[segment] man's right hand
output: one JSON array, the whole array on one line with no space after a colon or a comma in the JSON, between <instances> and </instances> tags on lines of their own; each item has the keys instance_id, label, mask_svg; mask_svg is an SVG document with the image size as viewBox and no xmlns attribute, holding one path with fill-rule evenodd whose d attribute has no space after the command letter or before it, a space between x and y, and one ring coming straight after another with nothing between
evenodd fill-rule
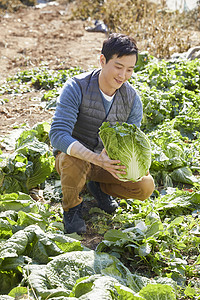
<instances>
[{"instance_id":1,"label":"man's right hand","mask_svg":"<svg viewBox=\"0 0 200 300\"><path fill-rule=\"evenodd\" d=\"M106 152L105 147L100 154L95 153L92 151L88 149L79 142L77 140L72 146L70 151L70 155L80 159L94 164L99 166L109 172L117 179L119 179L118 174L126 174L126 170L125 172L126 167L122 165L120 165L120 160L111 160L108 156Z\"/></svg>"},{"instance_id":2,"label":"man's right hand","mask_svg":"<svg viewBox=\"0 0 200 300\"><path fill-rule=\"evenodd\" d=\"M125 172L126 167L122 165L120 165L120 160L111 160L108 156L106 151L105 149L105 147L99 155L99 164L96 165L98 165L112 174L115 178L119 179L118 174L126 174L126 170Z\"/></svg>"}]
</instances>

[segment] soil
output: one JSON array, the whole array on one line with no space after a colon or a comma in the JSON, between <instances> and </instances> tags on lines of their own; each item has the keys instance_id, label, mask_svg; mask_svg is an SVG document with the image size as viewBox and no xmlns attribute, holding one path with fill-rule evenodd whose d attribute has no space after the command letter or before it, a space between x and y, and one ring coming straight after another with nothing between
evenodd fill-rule
<instances>
[{"instance_id":1,"label":"soil","mask_svg":"<svg viewBox=\"0 0 200 300\"><path fill-rule=\"evenodd\" d=\"M70 20L71 12L71 4L65 5L54 2L49 2L46 6L41 6L22 8L18 11L0 16L0 85L7 78L20 70L24 70L38 66L44 63L54 70L59 69L66 69L78 66L87 71L90 67L99 67L99 56L103 40L106 38L105 33L97 32L87 32L85 29L86 24L82 21L76 20ZM35 99L38 94L42 96L42 91L35 93L26 93L19 97L13 99L8 95L0 97L11 100L0 106L0 136L4 135L13 129L14 126L26 123L31 127L35 124L44 120L50 121L52 117L52 112L44 111L41 106L39 100L29 101Z\"/></svg>"},{"instance_id":2,"label":"soil","mask_svg":"<svg viewBox=\"0 0 200 300\"><path fill-rule=\"evenodd\" d=\"M99 56L103 41L106 37L106 33L96 32L89 32L84 29L88 24L80 20L72 20L72 15L73 3L63 4L60 2L49 2L46 4L41 4L34 7L21 7L17 12L0 15L0 84L2 84L6 78L21 70L31 69L42 64L48 65L52 70L61 69L65 69L80 66L84 71L90 68L99 66ZM19 97L15 97L7 95L0 96L0 100L5 98L10 101L0 106L0 136L3 136L11 131L14 127L25 123L31 127L35 124L44 120L51 121L53 112L44 110L41 106L42 91L23 94ZM191 46L195 46L199 44L200 36L200 31L190 31L190 42ZM187 30L181 33L184 36L189 35ZM142 46L144 41L140 41Z\"/></svg>"}]
</instances>

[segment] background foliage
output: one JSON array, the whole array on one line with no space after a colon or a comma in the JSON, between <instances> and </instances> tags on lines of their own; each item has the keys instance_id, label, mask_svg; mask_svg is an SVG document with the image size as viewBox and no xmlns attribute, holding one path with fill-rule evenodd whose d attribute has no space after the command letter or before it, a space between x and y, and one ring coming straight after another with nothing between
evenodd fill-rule
<instances>
[{"instance_id":1,"label":"background foliage","mask_svg":"<svg viewBox=\"0 0 200 300\"><path fill-rule=\"evenodd\" d=\"M105 1L101 0L90 1L85 1L75 0L76 5L73 11L75 18L80 18L86 20L89 18L103 20L108 27L110 32L122 32L133 36L136 40L140 42L142 50L147 50L151 54L159 58L169 58L172 53L187 51L190 47L190 29L199 30L200 26L199 20L200 12L200 6L192 12L185 12L181 13L177 11L173 12L166 9L166 4L164 0L160 6L150 1L142 0L123 0L119 2L114 0L109 0ZM181 30L188 28L188 33L181 34Z\"/></svg>"}]
</instances>

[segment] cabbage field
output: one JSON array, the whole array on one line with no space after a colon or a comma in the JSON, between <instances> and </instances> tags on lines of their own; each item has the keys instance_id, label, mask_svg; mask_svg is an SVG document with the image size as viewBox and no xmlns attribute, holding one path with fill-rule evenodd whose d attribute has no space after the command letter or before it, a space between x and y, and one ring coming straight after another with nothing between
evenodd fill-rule
<instances>
[{"instance_id":1,"label":"cabbage field","mask_svg":"<svg viewBox=\"0 0 200 300\"><path fill-rule=\"evenodd\" d=\"M62 220L60 180L54 169L54 159L48 135L50 124L46 122L35 124L34 128L28 128L26 124L14 129L8 136L1 136L0 143L3 149L0 154L0 299L39 299L43 300L90 299L102 300L125 299L167 300L200 299L200 120L200 60L180 59L159 60L145 52L140 54L138 63L130 82L140 93L144 108L144 116L141 129L149 138L152 150L151 173L155 179L156 189L150 198L142 202L135 199L119 200L120 206L114 215L109 215L93 206L85 217L88 232L101 238L96 248L83 242L84 237L73 234L64 236ZM20 72L5 81L0 88L3 106L7 94L22 95L32 90L43 90L41 102L45 110L54 110L59 90L67 79L83 71L79 68L53 71L44 66ZM90 205L91 199L84 189L83 197L86 204ZM33 195L36 189L41 196L36 199Z\"/></svg>"}]
</instances>

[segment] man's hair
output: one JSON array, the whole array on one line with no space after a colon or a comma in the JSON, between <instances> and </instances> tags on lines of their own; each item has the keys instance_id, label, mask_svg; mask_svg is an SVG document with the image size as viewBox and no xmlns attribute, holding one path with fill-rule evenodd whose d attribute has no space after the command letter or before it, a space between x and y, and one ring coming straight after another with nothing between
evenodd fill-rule
<instances>
[{"instance_id":1,"label":"man's hair","mask_svg":"<svg viewBox=\"0 0 200 300\"><path fill-rule=\"evenodd\" d=\"M105 56L106 60L106 64L114 55L117 55L117 57L120 57L128 55L136 55L136 63L138 59L138 50L135 39L131 37L124 34L117 33L113 33L109 35L109 36L103 43L102 49L101 53Z\"/></svg>"}]
</instances>

